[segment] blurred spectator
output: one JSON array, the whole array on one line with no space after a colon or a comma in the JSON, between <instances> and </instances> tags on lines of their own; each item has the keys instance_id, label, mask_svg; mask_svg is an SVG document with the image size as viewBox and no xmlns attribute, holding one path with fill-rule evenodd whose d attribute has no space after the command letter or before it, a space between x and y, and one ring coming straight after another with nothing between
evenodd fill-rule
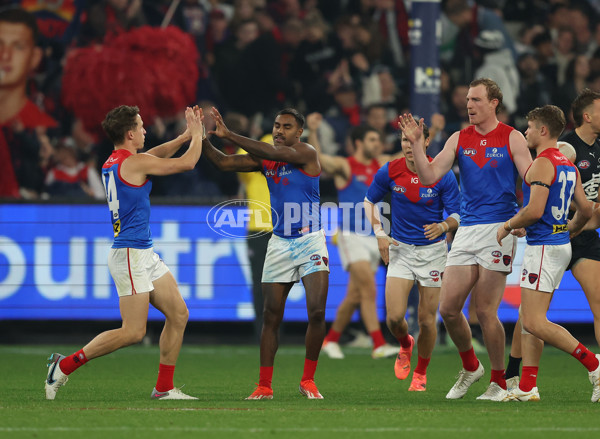
<instances>
[{"instance_id":1,"label":"blurred spectator","mask_svg":"<svg viewBox=\"0 0 600 439\"><path fill-rule=\"evenodd\" d=\"M81 45L89 45L95 43L102 43L105 38L117 35L131 28L141 26L147 23L142 7L142 0L99 0L101 1L91 2L83 19L83 25L81 31Z\"/></svg>"},{"instance_id":2,"label":"blurred spectator","mask_svg":"<svg viewBox=\"0 0 600 439\"><path fill-rule=\"evenodd\" d=\"M395 109L383 103L375 103L366 108L365 115L365 124L377 130L381 135L383 146L383 153L388 154L394 152L398 152L395 144L398 136L396 128L392 126L392 121L396 118L399 109Z\"/></svg>"},{"instance_id":3,"label":"blurred spectator","mask_svg":"<svg viewBox=\"0 0 600 439\"><path fill-rule=\"evenodd\" d=\"M399 69L403 68L407 64L406 59L406 53L409 47L408 32L409 27L408 22L409 17L404 0L374 0L372 3L374 7L372 18L378 25L379 31L387 45L392 55L393 66Z\"/></svg>"},{"instance_id":4,"label":"blurred spectator","mask_svg":"<svg viewBox=\"0 0 600 439\"><path fill-rule=\"evenodd\" d=\"M576 97L580 94L582 90L588 86L587 82L590 74L589 62L585 55L578 55L570 62L566 70L565 83L557 89L554 99L554 104L563 110L566 117L570 114L571 108L571 104Z\"/></svg>"},{"instance_id":5,"label":"blurred spectator","mask_svg":"<svg viewBox=\"0 0 600 439\"><path fill-rule=\"evenodd\" d=\"M526 115L534 108L543 106L551 103L551 88L546 79L539 71L539 64L538 60L532 52L522 54L519 58L518 67L520 74L520 90L517 102L517 111L515 117L515 124L517 129L522 130L527 129L527 122Z\"/></svg>"},{"instance_id":6,"label":"blurred spectator","mask_svg":"<svg viewBox=\"0 0 600 439\"><path fill-rule=\"evenodd\" d=\"M43 181L43 173L40 163L40 140L38 136L44 133L45 129L57 126L57 122L37 107L27 96L27 87L30 76L37 68L42 58L42 50L37 46L38 32L35 16L21 9L8 9L0 12L0 161L3 165L3 170L0 174L0 197L13 197L36 198L42 189Z\"/></svg>"},{"instance_id":7,"label":"blurred spectator","mask_svg":"<svg viewBox=\"0 0 600 439\"><path fill-rule=\"evenodd\" d=\"M558 86L564 85L565 80L566 70L569 63L574 57L576 54L576 41L575 32L570 28L560 28L558 32L555 44L555 49L554 53L557 66L557 82Z\"/></svg>"},{"instance_id":8,"label":"blurred spectator","mask_svg":"<svg viewBox=\"0 0 600 439\"><path fill-rule=\"evenodd\" d=\"M546 31L535 36L532 41L532 45L536 52L539 64L540 71L546 78L549 84L557 84L558 80L558 68L554 52L554 47L552 38L549 32Z\"/></svg>"},{"instance_id":9,"label":"blurred spectator","mask_svg":"<svg viewBox=\"0 0 600 439\"><path fill-rule=\"evenodd\" d=\"M55 147L53 158L53 163L46 175L44 186L44 192L51 197L83 197L88 196L100 200L106 197L100 177L97 171L79 159L78 155L77 146L72 138L64 138L59 141Z\"/></svg>"},{"instance_id":10,"label":"blurred spectator","mask_svg":"<svg viewBox=\"0 0 600 439\"><path fill-rule=\"evenodd\" d=\"M466 99L469 87L465 84L459 84L454 87L451 96L450 105L447 112L444 114L446 125L446 130L451 133L455 131L458 131L468 125L469 121L466 103Z\"/></svg>"},{"instance_id":11,"label":"blurred spectator","mask_svg":"<svg viewBox=\"0 0 600 439\"><path fill-rule=\"evenodd\" d=\"M574 30L574 34L576 38L577 48L577 53L586 53L592 41L592 36L590 22L590 17L588 16L588 12L580 7L572 7L569 14L569 25Z\"/></svg>"},{"instance_id":12,"label":"blurred spectator","mask_svg":"<svg viewBox=\"0 0 600 439\"><path fill-rule=\"evenodd\" d=\"M479 48L483 56L483 62L477 69L472 79L481 78L489 78L496 82L502 91L503 95L503 103L509 114L513 114L517 108L517 99L519 92L519 74L510 51L504 44L504 38L501 32L496 30L482 30L474 41L475 46Z\"/></svg>"}]
</instances>

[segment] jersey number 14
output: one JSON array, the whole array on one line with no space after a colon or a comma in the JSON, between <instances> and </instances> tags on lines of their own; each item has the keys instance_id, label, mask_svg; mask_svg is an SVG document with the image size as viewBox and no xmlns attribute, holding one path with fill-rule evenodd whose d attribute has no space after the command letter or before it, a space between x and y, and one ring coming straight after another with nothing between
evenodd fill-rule
<instances>
[{"instance_id":1,"label":"jersey number 14","mask_svg":"<svg viewBox=\"0 0 600 439\"><path fill-rule=\"evenodd\" d=\"M109 171L102 180L105 189L108 206L112 216L114 233L114 237L117 237L120 231L119 206L119 202L117 194L117 190L113 171Z\"/></svg>"}]
</instances>

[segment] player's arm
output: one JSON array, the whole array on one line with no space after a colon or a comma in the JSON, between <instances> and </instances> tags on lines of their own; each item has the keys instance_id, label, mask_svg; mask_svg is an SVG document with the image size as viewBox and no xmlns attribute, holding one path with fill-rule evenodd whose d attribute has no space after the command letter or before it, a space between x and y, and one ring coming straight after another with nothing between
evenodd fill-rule
<instances>
[{"instance_id":1,"label":"player's arm","mask_svg":"<svg viewBox=\"0 0 600 439\"><path fill-rule=\"evenodd\" d=\"M323 171L332 175L339 175L346 179L350 178L350 168L348 162L345 158L322 153L321 145L318 138L317 132L322 120L322 115L319 113L311 113L306 118L307 127L309 128L308 143L314 147L317 152L320 163Z\"/></svg>"},{"instance_id":2,"label":"player's arm","mask_svg":"<svg viewBox=\"0 0 600 439\"><path fill-rule=\"evenodd\" d=\"M399 246L398 242L389 236L384 230L378 206L375 204L383 199L388 190L386 183L389 179L388 172L388 166L386 165L377 172L373 181L367 192L364 202L365 215L372 226L376 237L377 237L378 246L382 260L387 265L389 262L389 246L394 245Z\"/></svg>"},{"instance_id":3,"label":"player's arm","mask_svg":"<svg viewBox=\"0 0 600 439\"><path fill-rule=\"evenodd\" d=\"M592 216L597 217L598 215L593 212L595 204L587 199L581 181L581 177L578 170L577 173L577 180L573 196L572 204L575 204L576 209L575 214L568 224L568 228L570 235L575 235L579 233L583 227L587 225Z\"/></svg>"},{"instance_id":4,"label":"player's arm","mask_svg":"<svg viewBox=\"0 0 600 439\"><path fill-rule=\"evenodd\" d=\"M599 228L600 226L600 211L599 204L595 202L590 202L592 206L592 215L590 219L585 225L582 230L595 230Z\"/></svg>"},{"instance_id":5,"label":"player's arm","mask_svg":"<svg viewBox=\"0 0 600 439\"><path fill-rule=\"evenodd\" d=\"M191 140L191 135L186 128L186 131L174 139L157 146L145 152L149 154L159 158L170 158L180 149L182 145Z\"/></svg>"},{"instance_id":6,"label":"player's arm","mask_svg":"<svg viewBox=\"0 0 600 439\"><path fill-rule=\"evenodd\" d=\"M417 123L411 114L406 114L399 117L399 127L412 145L415 165L420 180L423 185L431 185L439 180L451 169L455 159L458 142L459 132L454 133L446 142L441 152L430 162L425 154L423 130L423 118Z\"/></svg>"},{"instance_id":7,"label":"player's arm","mask_svg":"<svg viewBox=\"0 0 600 439\"><path fill-rule=\"evenodd\" d=\"M531 188L529 202L515 215L498 228L497 235L497 240L501 245L501 240L505 238L512 230L526 227L538 221L543 215L546 205L549 193L549 189L555 174L555 169L550 160L543 158L538 158L531 166L527 174L526 178Z\"/></svg>"},{"instance_id":8,"label":"player's arm","mask_svg":"<svg viewBox=\"0 0 600 439\"><path fill-rule=\"evenodd\" d=\"M523 178L528 168L532 162L531 154L527 146L527 142L522 133L517 130L514 130L510 133L509 140L510 149L513 160L521 178Z\"/></svg>"},{"instance_id":9,"label":"player's arm","mask_svg":"<svg viewBox=\"0 0 600 439\"><path fill-rule=\"evenodd\" d=\"M187 150L181 157L175 158L160 158L152 154L145 153L134 155L123 162L121 171L126 180L133 182L137 181L141 176L145 179L147 175L154 175L161 176L174 174L190 170L194 168L201 154L204 132L202 112L198 109L187 108L185 113L187 125L192 140Z\"/></svg>"},{"instance_id":10,"label":"player's arm","mask_svg":"<svg viewBox=\"0 0 600 439\"><path fill-rule=\"evenodd\" d=\"M227 155L219 150L206 138L203 142L204 156L210 160L219 170L224 171L244 172L261 171L262 167L261 159L251 154L237 154Z\"/></svg>"}]
</instances>

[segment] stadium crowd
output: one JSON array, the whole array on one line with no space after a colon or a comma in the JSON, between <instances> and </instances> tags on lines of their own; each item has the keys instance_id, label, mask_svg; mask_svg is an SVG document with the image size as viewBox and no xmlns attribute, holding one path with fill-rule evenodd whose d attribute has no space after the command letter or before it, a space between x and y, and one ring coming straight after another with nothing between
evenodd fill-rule
<instances>
[{"instance_id":1,"label":"stadium crowd","mask_svg":"<svg viewBox=\"0 0 600 439\"><path fill-rule=\"evenodd\" d=\"M102 66L88 62L96 71L84 71L85 49L104 50L123 46L124 38L138 30L145 41L180 57L175 61L193 82L191 102L152 114L139 105L147 121L149 147L183 132L185 106L195 102L206 110L215 105L222 109L226 124L236 131L257 139L268 130L276 110L291 105L306 114L317 112L324 116L318 134L324 153L345 156L353 155L349 131L364 122L381 131L386 152L400 152L396 117L409 109L409 3L401 0L183 0L107 0L48 2L9 0L3 6L20 7L34 15L39 32L25 58L16 56L6 35L0 34L0 155L5 171L0 178L0 197L34 200L65 196L104 198L97 172L113 148L85 111L114 88L128 104L135 105L148 70L164 71L169 63L152 56L118 66L119 75L111 79L115 66L114 55ZM440 113L427 122L438 132L428 153L436 155L449 134L469 124L464 102L470 81L481 76L493 78L503 90L505 105L498 118L524 132L527 125L526 114L532 109L552 102L568 114L573 100L585 86L600 92L600 10L597 2L556 0L544 2L446 0L442 2L442 24ZM183 174L155 178L153 196L229 198L239 193L239 183L235 173L218 173L208 161L200 160L195 170ZM190 36L193 43L184 48L150 37L149 30L171 26ZM155 93L177 95L181 79L163 73ZM323 197L333 197L336 189L325 181L322 188ZM230 153L234 147L213 137L214 145ZM575 128L570 116L566 129Z\"/></svg>"}]
</instances>

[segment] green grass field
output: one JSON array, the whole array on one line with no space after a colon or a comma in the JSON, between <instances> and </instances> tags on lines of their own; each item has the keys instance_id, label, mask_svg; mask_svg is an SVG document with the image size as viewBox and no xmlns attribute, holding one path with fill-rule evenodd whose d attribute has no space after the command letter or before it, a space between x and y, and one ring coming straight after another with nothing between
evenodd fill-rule
<instances>
[{"instance_id":1,"label":"green grass field","mask_svg":"<svg viewBox=\"0 0 600 439\"><path fill-rule=\"evenodd\" d=\"M45 401L43 384L46 373L46 358L54 349L67 355L78 347L0 346L0 438L131 438L144 437L191 438L265 437L290 438L321 437L410 437L426 438L505 437L550 438L600 432L600 405L590 403L591 389L586 370L572 358L550 347L545 350L538 382L542 400L538 403L494 403L474 400L486 387L490 376L486 355L480 356L486 369L485 378L473 386L463 400L449 401L444 399L461 365L456 351L437 349L428 371L428 391L423 393L407 392L409 382L395 379L392 359L372 360L365 349L345 349L346 360L321 359L315 380L325 400L308 400L299 394L298 387L303 365L303 346L282 346L277 356L273 381L275 399L271 401L243 401L253 390L258 377L258 348L253 346L184 346L175 375L176 386L185 385L184 391L200 398L200 401L150 401L149 396L157 377L158 347L134 346L92 361L73 374L54 401Z\"/></svg>"}]
</instances>

